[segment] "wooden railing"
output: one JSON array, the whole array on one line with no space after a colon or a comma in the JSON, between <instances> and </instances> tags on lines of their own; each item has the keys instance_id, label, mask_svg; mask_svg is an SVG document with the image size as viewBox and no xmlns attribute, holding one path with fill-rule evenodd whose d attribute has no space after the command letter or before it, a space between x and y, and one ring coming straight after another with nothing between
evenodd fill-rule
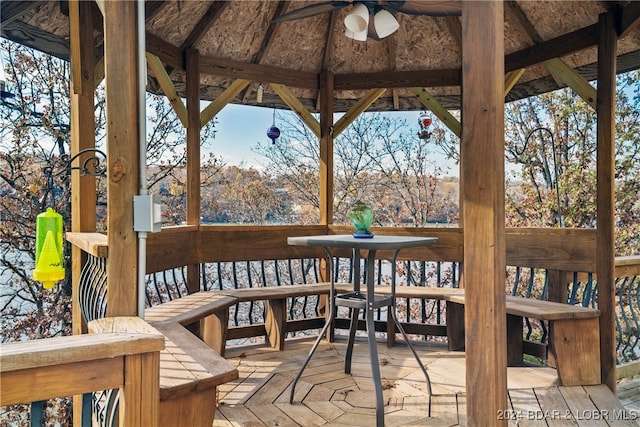
<instances>
[{"instance_id":1,"label":"wooden railing","mask_svg":"<svg viewBox=\"0 0 640 427\"><path fill-rule=\"evenodd\" d=\"M53 338L5 344L0 345L0 406L27 403L57 397L83 394L104 389L120 389L124 410L120 411L119 426L156 426L158 419L159 391L158 387L160 352L164 347L164 337L160 335L107 333L99 335L83 335Z\"/></svg>"},{"instance_id":2,"label":"wooden railing","mask_svg":"<svg viewBox=\"0 0 640 427\"><path fill-rule=\"evenodd\" d=\"M204 226L167 229L149 236L147 269L149 305L199 290L211 290L307 283L328 280L326 267L320 261L325 254L316 248L292 247L285 242L288 236L301 235L350 233L352 228L341 226ZM594 307L597 282L595 275L595 229L507 229L506 241L508 272L506 293ZM401 251L399 271L404 272L404 286L464 286L459 277L460 263L463 258L462 239L464 230L456 228L373 228L374 233L435 236L439 239L436 246ZM634 360L640 359L640 345L638 335L640 314L639 305L640 256L616 259L618 351L619 374L633 373L640 369ZM427 321L444 322L443 306L433 301L412 300L398 303L405 321L419 324ZM252 302L243 307L237 306L230 314L231 327L243 322L253 325L263 322L264 307ZM319 317L318 300L310 297L291 300L291 317ZM545 344L547 331L544 324L528 323L527 335L531 341ZM349 281L351 272L348 252L337 252L340 259L337 281ZM378 280L383 283L387 255L381 250ZM527 347L529 353L544 357L544 348L534 344ZM189 272L190 268L196 272L196 287ZM88 253L100 251L84 247Z\"/></svg>"}]
</instances>

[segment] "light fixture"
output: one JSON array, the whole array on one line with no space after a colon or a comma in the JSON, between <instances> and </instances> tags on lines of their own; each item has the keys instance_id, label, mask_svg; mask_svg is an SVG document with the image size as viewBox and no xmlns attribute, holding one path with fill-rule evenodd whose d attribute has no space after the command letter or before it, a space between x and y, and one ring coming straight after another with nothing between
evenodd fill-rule
<instances>
[{"instance_id":1,"label":"light fixture","mask_svg":"<svg viewBox=\"0 0 640 427\"><path fill-rule=\"evenodd\" d=\"M357 3L353 7L351 12L346 16L344 21L345 25L345 36L358 41L366 41L367 37L371 37L375 40L380 40L392 34L399 28L399 24L393 14L384 9L372 10L376 13L371 13L368 7L363 3ZM373 15L373 19L370 23L370 15Z\"/></svg>"},{"instance_id":2,"label":"light fixture","mask_svg":"<svg viewBox=\"0 0 640 427\"><path fill-rule=\"evenodd\" d=\"M256 99L257 103L262 103L263 99L263 97L264 87L262 83L260 83L257 88Z\"/></svg>"},{"instance_id":3,"label":"light fixture","mask_svg":"<svg viewBox=\"0 0 640 427\"><path fill-rule=\"evenodd\" d=\"M355 34L357 33L366 32L368 27L369 21L369 11L366 5L362 3L358 3L353 7L351 12L346 16L344 21L346 29L351 32Z\"/></svg>"},{"instance_id":4,"label":"light fixture","mask_svg":"<svg viewBox=\"0 0 640 427\"><path fill-rule=\"evenodd\" d=\"M375 31L378 37L382 39L392 34L399 28L399 24L395 17L387 10L382 9L374 15L374 25Z\"/></svg>"}]
</instances>

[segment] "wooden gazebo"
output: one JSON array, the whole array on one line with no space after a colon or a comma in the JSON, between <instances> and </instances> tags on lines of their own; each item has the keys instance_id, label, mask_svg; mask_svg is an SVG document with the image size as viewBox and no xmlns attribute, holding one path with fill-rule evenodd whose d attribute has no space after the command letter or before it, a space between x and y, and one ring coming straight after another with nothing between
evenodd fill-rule
<instances>
[{"instance_id":1,"label":"wooden gazebo","mask_svg":"<svg viewBox=\"0 0 640 427\"><path fill-rule=\"evenodd\" d=\"M399 30L381 41L358 42L345 36L342 22L351 5L303 19L273 23L273 19L290 11L319 1L79 1L2 1L2 36L72 61L72 152L94 147L93 90L104 75L107 104L108 277L107 316L134 316L138 313L136 279L139 275L137 236L133 226L133 198L140 189L140 130L143 125L144 89L167 95L187 130L187 225L182 232L196 236L200 229L199 132L228 102L291 109L317 135L320 146L320 225L332 233L333 141L362 111L430 110L460 139L461 226L454 244L464 268L466 311L467 418L469 425L496 425L495 414L507 407L505 275L509 244L504 219L504 103L569 86L597 111L597 230L578 239L589 244L579 252L597 275L602 383L615 391L614 254L614 126L616 73L640 68L640 1L461 1L461 16L438 17L398 13ZM95 232L95 183L72 176L72 232ZM189 252L180 244L162 246L164 232L149 236L149 251L157 250L154 262L177 257L189 266L189 286L194 292L200 288L196 261L185 260ZM73 264L76 287L82 264L82 250L73 247ZM78 307L74 307L75 333L84 332ZM564 238L560 252L572 252L576 247ZM258 85L265 87L261 103L255 99ZM150 73L146 81L141 69L144 59ZM431 233L426 229L401 230L406 233ZM542 251L540 257L553 258L557 253ZM448 111L460 109L460 122ZM335 123L332 116L339 111L346 113ZM561 265L561 261L548 259L548 265ZM200 101L211 101L201 112ZM172 240L181 231L172 229Z\"/></svg>"}]
</instances>

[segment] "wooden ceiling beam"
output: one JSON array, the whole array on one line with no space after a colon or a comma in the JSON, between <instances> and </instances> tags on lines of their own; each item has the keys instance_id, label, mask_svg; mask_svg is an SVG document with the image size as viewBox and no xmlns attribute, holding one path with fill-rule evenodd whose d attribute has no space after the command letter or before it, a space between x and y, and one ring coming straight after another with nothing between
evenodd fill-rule
<instances>
[{"instance_id":1,"label":"wooden ceiling beam","mask_svg":"<svg viewBox=\"0 0 640 427\"><path fill-rule=\"evenodd\" d=\"M532 65L538 64L550 59L567 55L593 46L597 44L598 36L598 24L595 24L540 43L505 56L505 71L512 71L521 68L526 68Z\"/></svg>"},{"instance_id":2,"label":"wooden ceiling beam","mask_svg":"<svg viewBox=\"0 0 640 427\"><path fill-rule=\"evenodd\" d=\"M146 51L151 53L158 57L162 62L162 63L175 69L185 71L183 52L179 47L174 46L151 33L147 32L145 36L146 38Z\"/></svg>"},{"instance_id":3,"label":"wooden ceiling beam","mask_svg":"<svg viewBox=\"0 0 640 427\"><path fill-rule=\"evenodd\" d=\"M623 10L621 16L619 20L620 22L618 26L618 37L621 38L626 36L640 25L640 2L636 1L631 1Z\"/></svg>"},{"instance_id":4,"label":"wooden ceiling beam","mask_svg":"<svg viewBox=\"0 0 640 427\"><path fill-rule=\"evenodd\" d=\"M270 84L270 86L278 95L315 135L319 138L321 137L320 130L320 123L289 90L286 86L274 83Z\"/></svg>"},{"instance_id":5,"label":"wooden ceiling beam","mask_svg":"<svg viewBox=\"0 0 640 427\"><path fill-rule=\"evenodd\" d=\"M377 89L371 89L358 101L335 123L332 134L333 138L337 138L361 113L365 111L379 98L388 90L384 88L379 88Z\"/></svg>"},{"instance_id":6,"label":"wooden ceiling beam","mask_svg":"<svg viewBox=\"0 0 640 427\"><path fill-rule=\"evenodd\" d=\"M297 71L274 66L259 64L255 64L220 58L202 57L200 66L202 74L210 74L224 77L245 79L253 81L260 81L266 83L276 83L283 84L290 87L304 88L318 90L318 77L317 73Z\"/></svg>"},{"instance_id":7,"label":"wooden ceiling beam","mask_svg":"<svg viewBox=\"0 0 640 427\"><path fill-rule=\"evenodd\" d=\"M446 70L399 71L393 72L389 71L370 73L356 73L335 75L335 90L366 90L374 88L395 88L418 87L434 87L459 86L461 82L461 69L448 69Z\"/></svg>"},{"instance_id":8,"label":"wooden ceiling beam","mask_svg":"<svg viewBox=\"0 0 640 427\"><path fill-rule=\"evenodd\" d=\"M224 1L220 2L216 1L210 6L183 42L180 48L183 51L194 46L194 45L200 41L213 25L230 2Z\"/></svg>"}]
</instances>

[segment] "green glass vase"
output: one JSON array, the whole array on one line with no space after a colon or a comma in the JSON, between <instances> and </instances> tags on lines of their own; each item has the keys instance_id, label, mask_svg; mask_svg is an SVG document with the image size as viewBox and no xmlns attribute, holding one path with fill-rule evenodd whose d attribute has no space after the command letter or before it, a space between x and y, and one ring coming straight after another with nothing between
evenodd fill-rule
<instances>
[{"instance_id":1,"label":"green glass vase","mask_svg":"<svg viewBox=\"0 0 640 427\"><path fill-rule=\"evenodd\" d=\"M357 201L350 213L350 218L353 225L356 229L355 233L353 233L353 237L358 238L373 238L373 233L369 229L373 222L373 210L361 201Z\"/></svg>"}]
</instances>

